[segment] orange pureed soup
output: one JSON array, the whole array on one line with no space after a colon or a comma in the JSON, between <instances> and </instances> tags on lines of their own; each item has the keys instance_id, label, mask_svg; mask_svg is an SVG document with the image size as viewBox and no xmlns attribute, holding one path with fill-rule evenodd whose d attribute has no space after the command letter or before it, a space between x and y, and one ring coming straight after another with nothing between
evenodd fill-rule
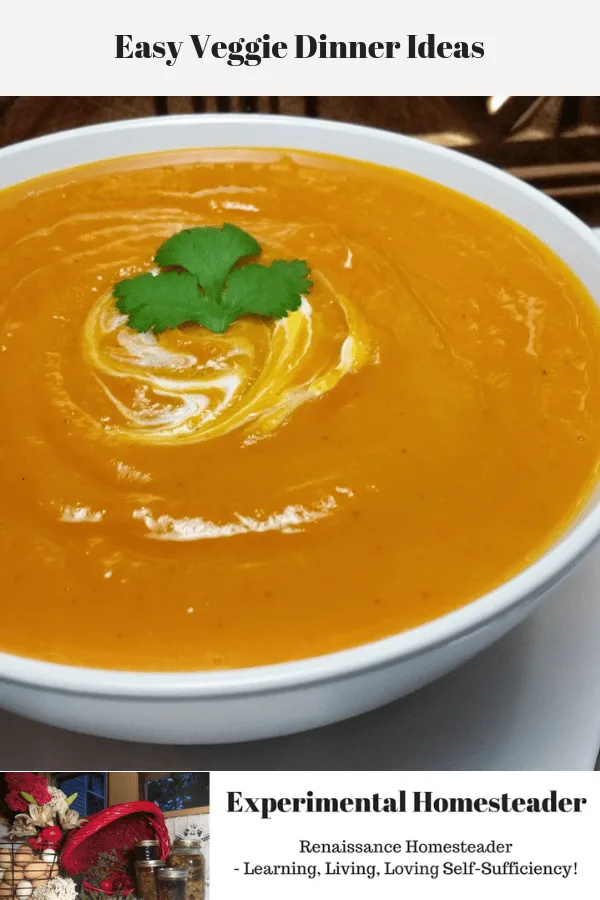
<instances>
[{"instance_id":1,"label":"orange pureed soup","mask_svg":"<svg viewBox=\"0 0 600 900\"><path fill-rule=\"evenodd\" d=\"M599 316L592 300L570 271L536 239L501 215L459 194L403 172L298 151L237 150L166 153L111 161L46 176L0 193L0 409L0 539L4 598L0 650L70 664L134 670L196 670L274 663L330 652L397 633L456 609L509 579L542 554L574 517L595 482L600 449ZM312 270L313 290L287 319L242 318L220 336L193 324L155 336L133 332L114 306L111 288L120 279L152 269L156 247L181 228L227 222L240 226L261 242L264 260L304 258Z\"/></svg>"}]
</instances>

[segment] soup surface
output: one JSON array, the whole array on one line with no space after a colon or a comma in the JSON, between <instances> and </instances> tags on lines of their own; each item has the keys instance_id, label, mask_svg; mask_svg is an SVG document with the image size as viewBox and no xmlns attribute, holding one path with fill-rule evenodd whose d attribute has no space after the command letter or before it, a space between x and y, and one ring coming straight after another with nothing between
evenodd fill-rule
<instances>
[{"instance_id":1,"label":"soup surface","mask_svg":"<svg viewBox=\"0 0 600 900\"><path fill-rule=\"evenodd\" d=\"M572 520L595 481L600 449L599 318L592 300L566 267L527 232L474 201L406 173L298 151L241 150L174 152L112 161L43 177L0 193L0 487L0 545L4 598L0 650L70 664L137 670L196 670L274 663L342 649L408 629L462 606L511 577L537 558ZM312 268L313 290L286 320L241 319L220 336L194 325L154 335L132 332L115 308L110 290L117 280L151 269L156 247L181 228L228 222L241 226L262 244L264 260L302 258Z\"/></svg>"}]
</instances>

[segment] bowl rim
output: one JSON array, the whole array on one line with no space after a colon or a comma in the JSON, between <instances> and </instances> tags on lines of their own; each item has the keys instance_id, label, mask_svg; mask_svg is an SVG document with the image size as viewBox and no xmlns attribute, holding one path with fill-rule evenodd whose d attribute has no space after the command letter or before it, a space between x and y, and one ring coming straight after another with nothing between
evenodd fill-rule
<instances>
[{"instance_id":1,"label":"bowl rim","mask_svg":"<svg viewBox=\"0 0 600 900\"><path fill-rule=\"evenodd\" d=\"M74 666L0 652L0 680L46 692L59 691L64 694L154 700L232 697L285 691L355 677L437 651L440 646L456 644L499 618L508 618L517 606L532 601L558 583L600 538L600 501L565 533L538 559L508 581L460 608L415 627L378 640L326 654L282 663L226 670L149 672ZM484 161L422 139L372 127L331 120L267 114L219 113L212 114L198 113L127 119L69 129L15 143L0 149L0 164L12 157L76 138L107 133L170 129L176 124L201 130L204 126L242 126L246 123L271 129L296 127L304 131L326 131L330 133L362 135L367 142L379 142L417 149L432 156L454 159L454 164L505 184L507 189L532 199L552 217L561 219L576 240L586 243L600 258L600 242L583 222L551 198L508 173ZM128 156L146 155L149 151L101 157L108 160ZM287 140L279 144L261 145L282 149L295 149ZM262 146L233 141L228 147ZM325 151L343 158L342 151ZM204 146L192 143L190 149Z\"/></svg>"}]
</instances>

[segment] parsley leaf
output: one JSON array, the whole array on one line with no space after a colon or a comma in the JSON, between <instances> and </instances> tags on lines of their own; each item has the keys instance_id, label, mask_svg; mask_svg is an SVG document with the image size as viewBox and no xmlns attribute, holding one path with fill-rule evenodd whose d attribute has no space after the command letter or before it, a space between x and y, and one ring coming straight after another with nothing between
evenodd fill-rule
<instances>
[{"instance_id":1,"label":"parsley leaf","mask_svg":"<svg viewBox=\"0 0 600 900\"><path fill-rule=\"evenodd\" d=\"M299 260L286 261L278 260L267 266L246 261L260 254L261 248L253 237L234 225L225 224L220 228L211 226L186 229L172 236L156 251L155 260L165 270L156 275L146 273L121 281L115 285L113 292L118 310L128 316L128 325L139 332L150 331L157 333L187 323L195 322L216 333L223 333L238 318L250 314L280 318L299 308L302 298L312 287L306 262Z\"/></svg>"},{"instance_id":2,"label":"parsley leaf","mask_svg":"<svg viewBox=\"0 0 600 900\"><path fill-rule=\"evenodd\" d=\"M269 266L250 264L231 273L223 297L224 304L233 310L244 310L239 314L249 313L266 316L283 317L290 311L297 310L301 303L301 294L309 290L313 283L308 280L309 271L304 261L295 260L290 262L276 261Z\"/></svg>"},{"instance_id":3,"label":"parsley leaf","mask_svg":"<svg viewBox=\"0 0 600 900\"><path fill-rule=\"evenodd\" d=\"M222 228L210 226L183 230L170 238L160 247L155 256L155 261L163 268L175 266L181 267L197 277L207 296L218 301L223 283L235 264L244 257L254 257L260 255L260 246L252 237L241 229L231 224L224 224Z\"/></svg>"},{"instance_id":4,"label":"parsley leaf","mask_svg":"<svg viewBox=\"0 0 600 900\"><path fill-rule=\"evenodd\" d=\"M155 276L151 273L141 274L120 282L113 289L117 308L121 313L129 315L128 325L138 332L153 330L157 333L177 326L194 318L199 299L197 279L189 273L165 272Z\"/></svg>"}]
</instances>

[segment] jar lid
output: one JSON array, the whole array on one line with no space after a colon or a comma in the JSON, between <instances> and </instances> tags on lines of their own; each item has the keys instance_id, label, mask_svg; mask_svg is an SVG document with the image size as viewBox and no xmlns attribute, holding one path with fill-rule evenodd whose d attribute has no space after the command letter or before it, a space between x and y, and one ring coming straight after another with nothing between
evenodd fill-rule
<instances>
[{"instance_id":1,"label":"jar lid","mask_svg":"<svg viewBox=\"0 0 600 900\"><path fill-rule=\"evenodd\" d=\"M141 840L135 843L135 847L157 846L161 845L159 841L154 839L148 839L144 840Z\"/></svg>"},{"instance_id":2,"label":"jar lid","mask_svg":"<svg viewBox=\"0 0 600 900\"><path fill-rule=\"evenodd\" d=\"M187 846L183 846L178 844L174 844L171 849L171 857L179 855L186 857L189 856L203 855L203 851L201 845Z\"/></svg>"},{"instance_id":3,"label":"jar lid","mask_svg":"<svg viewBox=\"0 0 600 900\"><path fill-rule=\"evenodd\" d=\"M163 868L158 874L158 878L162 880L188 880L188 869Z\"/></svg>"},{"instance_id":4,"label":"jar lid","mask_svg":"<svg viewBox=\"0 0 600 900\"><path fill-rule=\"evenodd\" d=\"M135 868L148 868L163 867L167 866L167 860L136 860L135 863Z\"/></svg>"},{"instance_id":5,"label":"jar lid","mask_svg":"<svg viewBox=\"0 0 600 900\"><path fill-rule=\"evenodd\" d=\"M177 838L173 842L173 847L180 847L184 848L201 847L201 841L197 839Z\"/></svg>"}]
</instances>

